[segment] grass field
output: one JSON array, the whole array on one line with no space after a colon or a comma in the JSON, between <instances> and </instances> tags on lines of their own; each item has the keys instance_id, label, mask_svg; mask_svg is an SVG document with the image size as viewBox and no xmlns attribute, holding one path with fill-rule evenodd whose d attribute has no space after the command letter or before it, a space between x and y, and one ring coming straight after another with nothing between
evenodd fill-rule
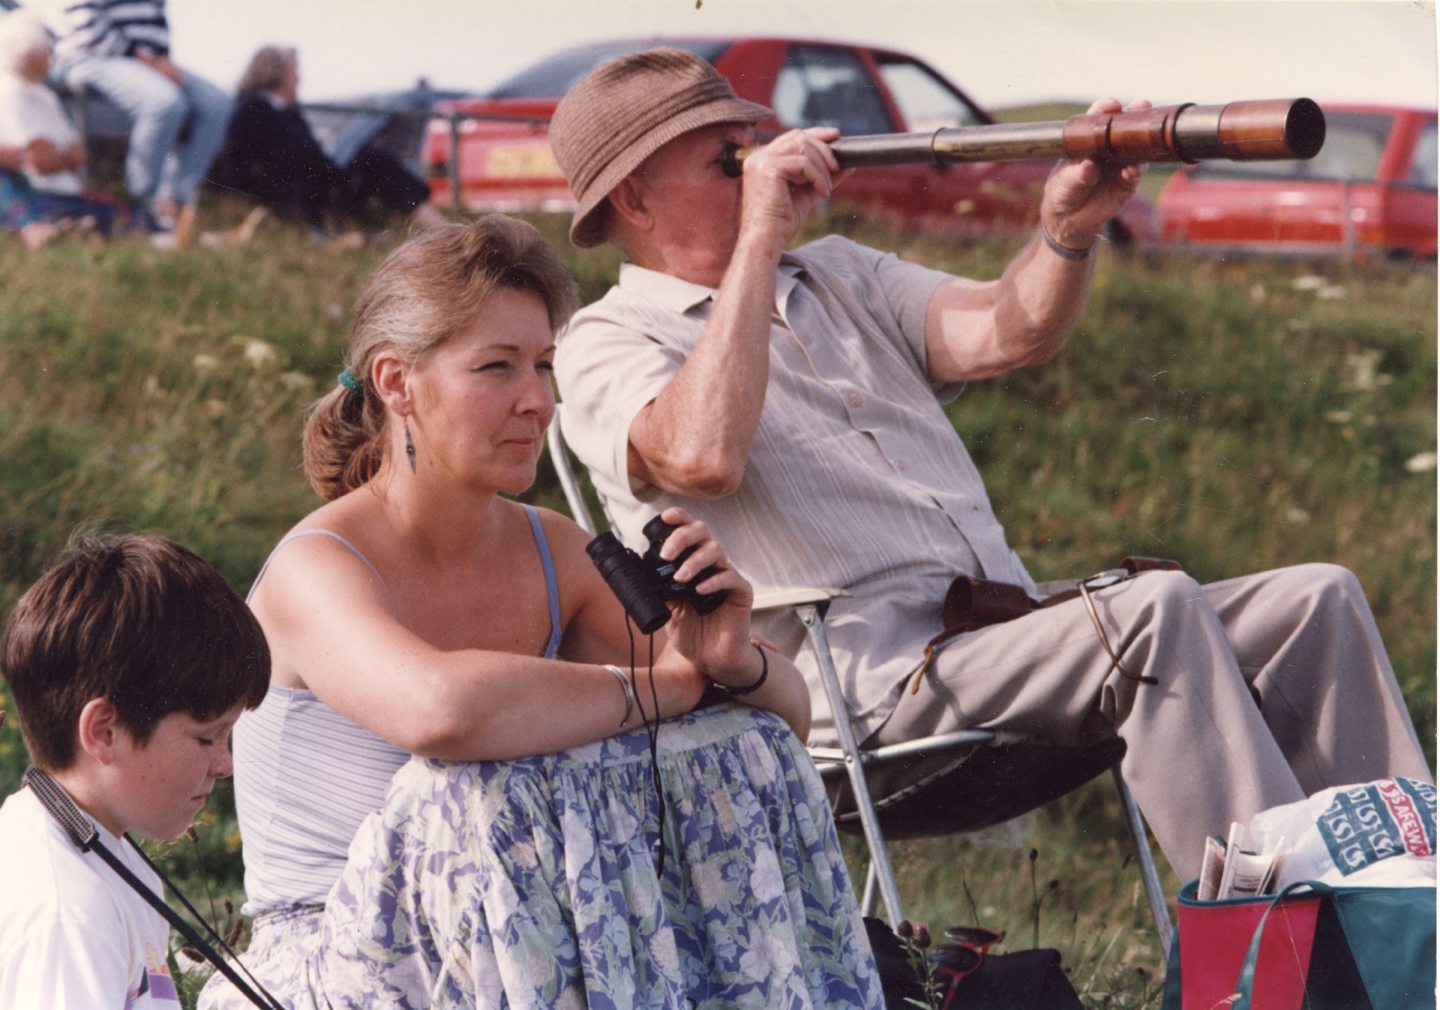
<instances>
[{"instance_id":1,"label":"grass field","mask_svg":"<svg viewBox=\"0 0 1440 1010\"><path fill-rule=\"evenodd\" d=\"M1085 574L1133 552L1177 558L1202 580L1312 559L1354 568L1366 587L1433 766L1435 737L1436 287L1433 272L1327 264L1245 263L1104 254L1089 307L1068 349L1052 364L970 387L951 411L983 472L1012 542L1040 580ZM395 237L355 252L318 248L299 234L273 229L247 249L185 255L161 254L138 245L61 244L28 256L13 242L0 245L0 611L6 611L81 523L164 532L195 548L243 590L280 532L317 503L299 472L299 432L304 405L333 382L357 288ZM1163 971L1113 796L1101 781L988 836L900 844L895 858L912 917L938 925L973 921L1009 931L1008 947L1057 946L1088 1006L1155 1007ZM240 901L239 842L228 791L220 791L191 841L160 847L200 907ZM838 214L823 224L927 263L982 278L996 275L1012 248L962 245L865 231ZM535 218L573 261L587 300L599 296L614 275L613 256L574 257L555 218ZM14 790L26 759L13 718L0 731L0 794ZM553 481L544 474L530 498L559 505ZM847 842L857 880L862 879L859 847Z\"/></svg>"}]
</instances>

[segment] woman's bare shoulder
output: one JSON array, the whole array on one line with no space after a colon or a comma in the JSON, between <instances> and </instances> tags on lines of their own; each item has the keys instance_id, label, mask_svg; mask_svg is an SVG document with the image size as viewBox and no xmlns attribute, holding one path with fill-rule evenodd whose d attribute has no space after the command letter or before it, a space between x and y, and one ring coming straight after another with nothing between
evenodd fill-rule
<instances>
[{"instance_id":1,"label":"woman's bare shoulder","mask_svg":"<svg viewBox=\"0 0 1440 1010\"><path fill-rule=\"evenodd\" d=\"M540 506L532 506L539 515L542 527L555 555L566 554L572 561L576 555L584 558L584 548L594 536L569 517L558 511Z\"/></svg>"}]
</instances>

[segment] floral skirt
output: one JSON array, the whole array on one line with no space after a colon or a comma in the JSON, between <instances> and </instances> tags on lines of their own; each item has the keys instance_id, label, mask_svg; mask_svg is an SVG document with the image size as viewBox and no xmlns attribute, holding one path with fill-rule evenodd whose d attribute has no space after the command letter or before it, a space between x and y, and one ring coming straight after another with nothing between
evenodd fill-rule
<instances>
[{"instance_id":1,"label":"floral skirt","mask_svg":"<svg viewBox=\"0 0 1440 1010\"><path fill-rule=\"evenodd\" d=\"M365 821L352 844L346 871L330 894L317 943L288 943L299 963L290 974L300 992L267 971L291 1006L547 1008L882 1008L880 985L818 774L797 738L778 716L733 704L705 710L661 724L655 765L646 732L639 730L553 755L508 762L455 763L414 759L395 775L384 809Z\"/></svg>"}]
</instances>

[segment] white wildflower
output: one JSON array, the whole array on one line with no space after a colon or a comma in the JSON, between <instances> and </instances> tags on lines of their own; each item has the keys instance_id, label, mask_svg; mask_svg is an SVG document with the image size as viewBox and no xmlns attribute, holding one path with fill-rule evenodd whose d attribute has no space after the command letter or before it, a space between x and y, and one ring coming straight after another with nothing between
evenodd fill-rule
<instances>
[{"instance_id":1,"label":"white wildflower","mask_svg":"<svg viewBox=\"0 0 1440 1010\"><path fill-rule=\"evenodd\" d=\"M275 347L265 341L254 338L239 338L243 343L244 347L243 354L247 361L254 367L263 367L273 363L278 357Z\"/></svg>"},{"instance_id":2,"label":"white wildflower","mask_svg":"<svg viewBox=\"0 0 1440 1010\"><path fill-rule=\"evenodd\" d=\"M1373 349L1344 355L1344 363L1347 374L1346 385L1350 388L1360 390L1368 390L1391 381L1391 377L1379 371L1379 366L1383 356L1383 351Z\"/></svg>"}]
</instances>

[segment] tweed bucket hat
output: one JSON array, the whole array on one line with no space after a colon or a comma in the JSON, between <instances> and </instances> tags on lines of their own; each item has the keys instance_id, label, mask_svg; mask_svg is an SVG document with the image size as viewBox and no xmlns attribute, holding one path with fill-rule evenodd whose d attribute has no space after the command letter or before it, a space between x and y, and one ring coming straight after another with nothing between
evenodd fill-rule
<instances>
[{"instance_id":1,"label":"tweed bucket hat","mask_svg":"<svg viewBox=\"0 0 1440 1010\"><path fill-rule=\"evenodd\" d=\"M577 205L570 230L571 241L578 247L592 247L604 241L603 202L611 190L665 143L691 130L718 123L757 123L773 115L769 108L737 98L728 81L707 62L689 51L674 48L657 48L616 58L588 73L562 98L550 123L549 138L552 151L567 180Z\"/></svg>"}]
</instances>

